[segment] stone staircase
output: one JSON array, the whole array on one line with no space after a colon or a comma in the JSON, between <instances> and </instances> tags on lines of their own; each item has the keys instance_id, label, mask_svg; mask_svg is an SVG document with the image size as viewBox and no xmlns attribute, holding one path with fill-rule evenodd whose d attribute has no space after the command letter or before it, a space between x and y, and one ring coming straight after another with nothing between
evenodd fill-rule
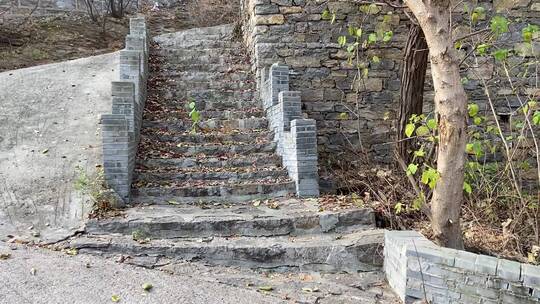
<instances>
[{"instance_id":1,"label":"stone staircase","mask_svg":"<svg viewBox=\"0 0 540 304\"><path fill-rule=\"evenodd\" d=\"M166 204L204 202L237 202L282 197L294 192L294 185L275 153L276 145L273 141L273 135L268 131L266 118L254 96L255 88L248 59L243 52L242 44L232 40L232 25L202 29L197 29L159 36L151 54L151 69L148 102L144 113L138 160L133 184L132 199L135 204ZM201 121L193 131L187 104L193 100L201 116Z\"/></svg>"},{"instance_id":2,"label":"stone staircase","mask_svg":"<svg viewBox=\"0 0 540 304\"><path fill-rule=\"evenodd\" d=\"M115 256L119 255L128 256L132 262L150 266L161 265L168 260L202 261L211 265L218 265L287 270L342 272L371 271L381 269L383 232L376 229L374 212L370 209L355 208L343 210L332 208L324 209L317 198L306 199L293 197L295 187L275 150L276 146L260 103L255 96L255 86L248 59L240 42L233 41L233 26L210 27L157 36L151 51L148 93L132 190L131 206L115 217L89 220L84 235L67 241L66 246L78 249L82 252ZM202 118L195 132L191 131L192 126L187 107L188 100L194 100Z\"/></svg>"}]
</instances>

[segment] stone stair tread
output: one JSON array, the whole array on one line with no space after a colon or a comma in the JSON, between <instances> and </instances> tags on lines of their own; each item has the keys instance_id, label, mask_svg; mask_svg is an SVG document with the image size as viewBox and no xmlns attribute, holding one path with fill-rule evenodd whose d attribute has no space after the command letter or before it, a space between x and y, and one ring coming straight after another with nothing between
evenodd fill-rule
<instances>
[{"instance_id":1,"label":"stone stair tread","mask_svg":"<svg viewBox=\"0 0 540 304\"><path fill-rule=\"evenodd\" d=\"M237 129L241 130L258 129L263 128L267 126L267 122L266 118L260 117L252 117L248 118L230 119L212 118L201 121L198 125L202 129L219 129L226 128L232 130ZM193 123L189 118L170 118L166 120L143 120L143 128L162 128L171 131L187 131L191 130Z\"/></svg>"},{"instance_id":2,"label":"stone stair tread","mask_svg":"<svg viewBox=\"0 0 540 304\"><path fill-rule=\"evenodd\" d=\"M252 181L249 183L231 183L224 185L193 187L148 187L138 188L134 187L132 191L135 196L133 200L135 204L141 203L146 204L168 204L172 201L179 204L191 204L201 202L218 202L239 203L259 199L269 199L286 196L294 192L295 187L295 183L291 181L258 183Z\"/></svg>"},{"instance_id":3,"label":"stone stair tread","mask_svg":"<svg viewBox=\"0 0 540 304\"><path fill-rule=\"evenodd\" d=\"M266 172L269 173L275 172L280 173L286 169L277 165L240 166L218 167L210 167L198 166L194 167L164 166L149 168L139 165L136 169L137 174L153 174L157 175L158 174L163 175L162 179L166 176L171 179L175 179L175 174L184 174L186 175L194 173L203 174L215 174L219 173L238 174L250 174ZM209 179L213 179L210 176Z\"/></svg>"},{"instance_id":4,"label":"stone stair tread","mask_svg":"<svg viewBox=\"0 0 540 304\"><path fill-rule=\"evenodd\" d=\"M264 112L259 108L252 108L245 111L239 110L200 110L201 117L208 119L219 119L223 120L236 119L261 118L264 118ZM179 117L187 117L188 114L185 109L180 109L176 108L170 109L170 108L165 112L160 112L146 113L145 119L150 120L157 120L162 121L175 120Z\"/></svg>"},{"instance_id":5,"label":"stone stair tread","mask_svg":"<svg viewBox=\"0 0 540 304\"><path fill-rule=\"evenodd\" d=\"M226 144L231 143L246 144L254 142L260 143L264 142L268 142L272 140L271 133L256 132L236 133L231 134L227 133L202 134L198 135L194 134L178 134L173 131L171 132L166 132L157 130L155 131L148 131L141 135L148 138L153 141L173 143L179 143L196 144L201 145L214 143L217 144Z\"/></svg>"},{"instance_id":6,"label":"stone stair tread","mask_svg":"<svg viewBox=\"0 0 540 304\"><path fill-rule=\"evenodd\" d=\"M260 166L274 165L279 167L281 164L281 157L273 153L255 153L248 155L238 155L215 157L216 156L192 157L170 158L159 158L137 159L137 166L142 166L148 168L157 168L155 167L164 168L171 167L175 168L179 167L190 168L211 168L234 167L251 167L255 165Z\"/></svg>"},{"instance_id":7,"label":"stone stair tread","mask_svg":"<svg viewBox=\"0 0 540 304\"><path fill-rule=\"evenodd\" d=\"M287 171L283 168L277 167L255 168L249 170L245 167L235 171L236 168L224 168L221 170L205 170L202 168L191 168L185 169L179 168L173 171L167 171L161 170L157 171L139 170L136 171L136 176L134 180L135 185L139 185L139 183L146 183L157 184L172 183L176 186L179 183L186 183L195 185L199 184L212 185L216 183L247 182L251 182L259 180L274 180L280 178L284 178L288 177Z\"/></svg>"},{"instance_id":8,"label":"stone stair tread","mask_svg":"<svg viewBox=\"0 0 540 304\"><path fill-rule=\"evenodd\" d=\"M169 152L185 156L201 154L218 156L223 154L232 153L270 152L274 151L277 145L275 142L268 140L261 140L258 142L253 143L247 142L227 142L221 143L213 142L203 143L183 142L177 143L161 141L142 136L140 146L141 144L142 151L151 152Z\"/></svg>"},{"instance_id":9,"label":"stone stair tread","mask_svg":"<svg viewBox=\"0 0 540 304\"><path fill-rule=\"evenodd\" d=\"M116 234L131 235L137 231L152 239L169 238L254 236L252 237L287 235L295 235L321 233L361 231L375 228L375 217L372 209L349 209L337 211L320 211L318 203L314 200L282 199L278 201L260 202L236 205L166 206L138 206L128 209L120 216L104 219L94 219L89 221L86 226L86 232L93 235Z\"/></svg>"},{"instance_id":10,"label":"stone stair tread","mask_svg":"<svg viewBox=\"0 0 540 304\"><path fill-rule=\"evenodd\" d=\"M230 187L228 188L237 187L259 185L272 185L290 182L288 176L279 176L275 177L271 175L259 178L234 180L235 179L228 180L206 179L191 179L181 180L177 179L161 180L156 179L149 181L144 180L134 181L134 186L141 188L153 188L166 190L175 189L190 188L194 189L198 188L200 189L220 187ZM259 171L265 173L274 173L270 171Z\"/></svg>"},{"instance_id":11,"label":"stone stair tread","mask_svg":"<svg viewBox=\"0 0 540 304\"><path fill-rule=\"evenodd\" d=\"M372 271L380 269L382 264L382 245L384 237L384 230L374 229L348 233L333 233L309 235L262 237L218 237L183 239L171 239L134 241L132 236L115 235L111 236L85 236L72 239L65 243L66 247L75 248L84 253L107 255L113 255L124 254L132 257L141 256L170 257L177 260L200 261L215 265L236 266L253 268L282 269L295 269L303 271L346 272Z\"/></svg>"}]
</instances>

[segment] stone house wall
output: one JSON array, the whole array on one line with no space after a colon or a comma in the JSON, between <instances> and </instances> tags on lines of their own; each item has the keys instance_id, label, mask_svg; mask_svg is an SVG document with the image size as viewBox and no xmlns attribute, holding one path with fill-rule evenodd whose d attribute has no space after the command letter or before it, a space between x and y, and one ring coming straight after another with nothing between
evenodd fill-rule
<instances>
[{"instance_id":1,"label":"stone house wall","mask_svg":"<svg viewBox=\"0 0 540 304\"><path fill-rule=\"evenodd\" d=\"M253 69L260 82L262 69L276 63L287 64L291 69L290 82L291 90L302 92L302 109L308 117L317 121L319 152L324 165L324 158L332 153L343 151L344 147L357 146L359 129L364 146L368 147L375 161L391 163L392 140L394 133L393 121L397 114L400 82L400 68L409 27L409 20L405 15L391 8L380 6L381 12L366 19L368 23L363 26L365 32L371 32L381 25L381 20L386 17L386 25L394 34L392 41L368 49L365 60L376 55L381 59L379 63L370 63L368 77L365 81L366 90L365 99L357 102L357 95L351 87L357 73L355 65L347 64L347 52L337 44L338 36L347 34L348 25L360 26L365 15L353 1L315 0L242 0L244 39L252 57ZM531 52L521 52L521 30L527 23L540 24L540 5L534 1L525 0L515 1L496 0L494 5L491 1L481 1L487 12L498 11L511 18L521 18L520 22L511 22L510 31L500 39L525 56L532 56ZM479 102L482 109L487 109L480 76L492 80L502 71L497 71L492 59L481 58L463 75L467 80L465 87L472 101ZM501 77L500 82L494 81L494 85L500 86L495 97L498 112L507 113L517 107L517 98L504 86L508 86ZM433 93L428 76L426 87L426 111L431 110ZM333 25L327 20L322 20L321 15L325 9L336 13L336 20ZM454 18L456 24L467 17L463 12L458 10ZM516 79L518 83L527 82L527 86L534 86L535 77L524 79ZM534 50L540 53L540 41ZM483 21L488 27L490 17ZM512 77L516 76L520 71L514 71ZM358 112L359 120L353 114ZM518 57L511 60L523 60Z\"/></svg>"}]
</instances>

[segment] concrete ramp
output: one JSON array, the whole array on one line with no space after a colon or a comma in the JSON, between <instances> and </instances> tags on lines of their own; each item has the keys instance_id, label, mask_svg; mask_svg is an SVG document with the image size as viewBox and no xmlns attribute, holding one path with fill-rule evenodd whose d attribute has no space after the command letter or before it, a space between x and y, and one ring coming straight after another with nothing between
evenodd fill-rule
<instances>
[{"instance_id":1,"label":"concrete ramp","mask_svg":"<svg viewBox=\"0 0 540 304\"><path fill-rule=\"evenodd\" d=\"M101 139L98 122L100 114L109 112L111 108L111 81L118 79L118 52L98 56L0 73L0 241L10 235L32 235L47 239L61 238L68 231L79 226L83 214L88 211L84 204L86 200L74 188L74 181L77 176L76 166L80 166L90 174L96 171L96 164L102 164Z\"/></svg>"}]
</instances>

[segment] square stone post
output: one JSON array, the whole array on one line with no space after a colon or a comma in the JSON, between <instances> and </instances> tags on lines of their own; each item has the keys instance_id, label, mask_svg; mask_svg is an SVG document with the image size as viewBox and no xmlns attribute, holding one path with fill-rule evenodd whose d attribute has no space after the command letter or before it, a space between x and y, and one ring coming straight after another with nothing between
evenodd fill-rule
<instances>
[{"instance_id":1,"label":"square stone post","mask_svg":"<svg viewBox=\"0 0 540 304\"><path fill-rule=\"evenodd\" d=\"M292 157L291 168L288 168L290 175L296 183L297 196L319 196L318 165L316 121L312 119L296 119L291 121L291 130L292 148L290 152L293 153Z\"/></svg>"},{"instance_id":2,"label":"square stone post","mask_svg":"<svg viewBox=\"0 0 540 304\"><path fill-rule=\"evenodd\" d=\"M130 159L130 147L129 124L124 114L102 114L100 122L102 126L103 152L104 172L106 181L109 187L115 191L124 201L124 203L129 201L131 180Z\"/></svg>"}]
</instances>

